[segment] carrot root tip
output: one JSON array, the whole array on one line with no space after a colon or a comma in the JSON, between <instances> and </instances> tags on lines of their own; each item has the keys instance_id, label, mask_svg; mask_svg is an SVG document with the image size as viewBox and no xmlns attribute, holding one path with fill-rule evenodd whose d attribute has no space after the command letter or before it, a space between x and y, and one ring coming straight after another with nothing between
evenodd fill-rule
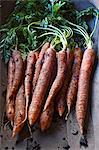
<instances>
[{"instance_id":1,"label":"carrot root tip","mask_svg":"<svg viewBox=\"0 0 99 150\"><path fill-rule=\"evenodd\" d=\"M88 147L88 142L86 136L82 135L80 139L80 147L84 146L85 148Z\"/></svg>"},{"instance_id":2,"label":"carrot root tip","mask_svg":"<svg viewBox=\"0 0 99 150\"><path fill-rule=\"evenodd\" d=\"M81 125L79 126L81 135L83 135L83 125Z\"/></svg>"},{"instance_id":3,"label":"carrot root tip","mask_svg":"<svg viewBox=\"0 0 99 150\"><path fill-rule=\"evenodd\" d=\"M27 121L28 128L31 136L32 138L32 131L30 126L28 122Z\"/></svg>"},{"instance_id":4,"label":"carrot root tip","mask_svg":"<svg viewBox=\"0 0 99 150\"><path fill-rule=\"evenodd\" d=\"M11 122L9 121L4 125L4 129L3 127L4 131L6 131L6 129L7 125Z\"/></svg>"},{"instance_id":5,"label":"carrot root tip","mask_svg":"<svg viewBox=\"0 0 99 150\"><path fill-rule=\"evenodd\" d=\"M64 113L65 110L62 108L58 108L58 113L60 117L62 117Z\"/></svg>"},{"instance_id":6,"label":"carrot root tip","mask_svg":"<svg viewBox=\"0 0 99 150\"><path fill-rule=\"evenodd\" d=\"M64 113L64 110L58 110L59 116L62 117Z\"/></svg>"},{"instance_id":7,"label":"carrot root tip","mask_svg":"<svg viewBox=\"0 0 99 150\"><path fill-rule=\"evenodd\" d=\"M59 116L62 117L63 113L59 111Z\"/></svg>"},{"instance_id":8,"label":"carrot root tip","mask_svg":"<svg viewBox=\"0 0 99 150\"><path fill-rule=\"evenodd\" d=\"M66 122L68 119L69 113L67 113L65 118Z\"/></svg>"},{"instance_id":9,"label":"carrot root tip","mask_svg":"<svg viewBox=\"0 0 99 150\"><path fill-rule=\"evenodd\" d=\"M29 125L32 126L33 124L33 123L32 119L29 119Z\"/></svg>"},{"instance_id":10,"label":"carrot root tip","mask_svg":"<svg viewBox=\"0 0 99 150\"><path fill-rule=\"evenodd\" d=\"M11 126L13 127L14 126L14 122L12 120L11 122Z\"/></svg>"},{"instance_id":11,"label":"carrot root tip","mask_svg":"<svg viewBox=\"0 0 99 150\"><path fill-rule=\"evenodd\" d=\"M65 119L67 122L70 112L70 107L68 107L68 111L66 115Z\"/></svg>"},{"instance_id":12,"label":"carrot root tip","mask_svg":"<svg viewBox=\"0 0 99 150\"><path fill-rule=\"evenodd\" d=\"M15 132L12 133L12 138L16 137L15 136Z\"/></svg>"},{"instance_id":13,"label":"carrot root tip","mask_svg":"<svg viewBox=\"0 0 99 150\"><path fill-rule=\"evenodd\" d=\"M41 132L44 132L45 130L45 129L41 127Z\"/></svg>"}]
</instances>

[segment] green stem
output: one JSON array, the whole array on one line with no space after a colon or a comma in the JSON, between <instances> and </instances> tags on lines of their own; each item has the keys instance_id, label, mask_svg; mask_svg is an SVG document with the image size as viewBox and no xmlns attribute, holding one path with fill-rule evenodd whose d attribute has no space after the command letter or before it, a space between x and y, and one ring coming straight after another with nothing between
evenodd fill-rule
<instances>
[{"instance_id":1,"label":"green stem","mask_svg":"<svg viewBox=\"0 0 99 150\"><path fill-rule=\"evenodd\" d=\"M71 22L66 20L66 22L73 26L77 27L79 30L85 34L88 39L89 36L85 29L82 27Z\"/></svg>"},{"instance_id":2,"label":"green stem","mask_svg":"<svg viewBox=\"0 0 99 150\"><path fill-rule=\"evenodd\" d=\"M76 31L81 34L84 38L87 46L88 48L92 48L92 42L91 38L88 34L86 30L82 27L73 23L72 23L68 21L65 21L71 25L76 27L78 29L73 29Z\"/></svg>"},{"instance_id":3,"label":"green stem","mask_svg":"<svg viewBox=\"0 0 99 150\"><path fill-rule=\"evenodd\" d=\"M78 29L73 29L78 32L84 37L87 42L88 38L86 38L85 34Z\"/></svg>"},{"instance_id":4,"label":"green stem","mask_svg":"<svg viewBox=\"0 0 99 150\"><path fill-rule=\"evenodd\" d=\"M54 35L59 37L59 35L55 33L51 32L47 32L49 33L45 33L37 37L40 38L47 35Z\"/></svg>"},{"instance_id":5,"label":"green stem","mask_svg":"<svg viewBox=\"0 0 99 150\"><path fill-rule=\"evenodd\" d=\"M60 38L60 40L62 43L64 50L65 48L65 46L63 38L57 34L52 32L47 32L49 33L45 33L37 37L40 38L47 35L54 35Z\"/></svg>"},{"instance_id":6,"label":"green stem","mask_svg":"<svg viewBox=\"0 0 99 150\"><path fill-rule=\"evenodd\" d=\"M73 31L70 27L64 26L59 26L64 30L65 28L66 33L67 31L66 38L71 38L73 35Z\"/></svg>"},{"instance_id":7,"label":"green stem","mask_svg":"<svg viewBox=\"0 0 99 150\"><path fill-rule=\"evenodd\" d=\"M33 28L38 29L46 30L51 31L60 35L60 32L58 30L54 30L50 28L46 27L48 28L44 28L39 26L40 27L33 26ZM34 22L28 25L28 31L31 35L32 33L30 30L30 26L33 25L40 25L40 22Z\"/></svg>"},{"instance_id":8,"label":"green stem","mask_svg":"<svg viewBox=\"0 0 99 150\"><path fill-rule=\"evenodd\" d=\"M97 13L95 23L92 33L91 32L90 37L92 37L96 29L98 21L98 15L99 15L97 11Z\"/></svg>"},{"instance_id":9,"label":"green stem","mask_svg":"<svg viewBox=\"0 0 99 150\"><path fill-rule=\"evenodd\" d=\"M59 37L61 42L62 42L63 48L64 49L66 49L67 43L67 42L66 38L64 34L61 30L54 26L50 25L47 25L49 26L45 28L41 27L40 26L40 22L34 22L28 25L28 31L31 35L32 33L30 30L31 25L39 25L39 27L37 26L33 26L33 28L38 29L50 31L52 32L45 33L39 36L38 38L42 37L43 36L47 35L51 34L49 35L54 35ZM68 31L67 32L68 34Z\"/></svg>"},{"instance_id":10,"label":"green stem","mask_svg":"<svg viewBox=\"0 0 99 150\"><path fill-rule=\"evenodd\" d=\"M57 36L52 40L51 45L53 45L53 48L60 43L61 43L59 39L57 39L58 37ZM55 43L55 44L54 45L54 43Z\"/></svg>"},{"instance_id":11,"label":"green stem","mask_svg":"<svg viewBox=\"0 0 99 150\"><path fill-rule=\"evenodd\" d=\"M48 26L50 27L58 31L59 31L59 33L63 36L64 42L66 45L67 47L67 41L64 35L61 30L54 26L50 25Z\"/></svg>"}]
</instances>

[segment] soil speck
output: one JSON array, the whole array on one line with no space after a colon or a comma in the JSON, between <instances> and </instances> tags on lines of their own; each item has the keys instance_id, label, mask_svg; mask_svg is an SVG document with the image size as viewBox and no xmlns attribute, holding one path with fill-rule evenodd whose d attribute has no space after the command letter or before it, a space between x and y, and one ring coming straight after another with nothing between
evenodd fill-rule
<instances>
[{"instance_id":1,"label":"soil speck","mask_svg":"<svg viewBox=\"0 0 99 150\"><path fill-rule=\"evenodd\" d=\"M74 129L70 132L74 135L77 135L78 133L78 131Z\"/></svg>"},{"instance_id":2,"label":"soil speck","mask_svg":"<svg viewBox=\"0 0 99 150\"><path fill-rule=\"evenodd\" d=\"M65 136L63 139L64 140L66 140Z\"/></svg>"},{"instance_id":3,"label":"soil speck","mask_svg":"<svg viewBox=\"0 0 99 150\"><path fill-rule=\"evenodd\" d=\"M70 146L68 145L66 146L64 146L63 149L65 150L69 150L70 148Z\"/></svg>"}]
</instances>

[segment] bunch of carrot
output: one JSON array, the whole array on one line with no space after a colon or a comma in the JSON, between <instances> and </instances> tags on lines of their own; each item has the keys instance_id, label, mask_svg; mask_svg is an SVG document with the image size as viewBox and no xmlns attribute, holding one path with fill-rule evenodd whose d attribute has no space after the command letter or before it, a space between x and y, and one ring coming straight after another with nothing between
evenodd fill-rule
<instances>
[{"instance_id":1,"label":"bunch of carrot","mask_svg":"<svg viewBox=\"0 0 99 150\"><path fill-rule=\"evenodd\" d=\"M33 126L37 122L39 122L41 130L44 131L48 129L51 125L53 118L54 112L58 112L59 116L63 116L67 107L68 111L67 109L66 120L69 114L72 109L72 107L76 105L76 114L81 134L84 135L84 126L86 113L88 106L89 83L95 57L95 53L92 48L92 44L91 37L87 33L83 28L68 21L67 23L72 26L73 26L74 32L79 33L84 36L87 47L84 53L80 48L76 46L72 49L68 49L67 38L70 38L72 34L72 30L69 26L61 30L54 26L50 25L46 28L34 26L35 29L46 30L46 32L38 37L49 35L55 36L51 43L47 42L43 45L39 53L34 51L30 51L25 61L23 61L22 57L20 52L16 50L12 52L12 55L9 61L8 70L8 81L6 103L6 112L8 119L12 122L13 126L13 137L15 137L22 129L26 120L28 120L30 126ZM58 52L56 52L56 45L62 42L63 48ZM30 28L34 23L28 26L28 31L31 33Z\"/></svg>"}]
</instances>

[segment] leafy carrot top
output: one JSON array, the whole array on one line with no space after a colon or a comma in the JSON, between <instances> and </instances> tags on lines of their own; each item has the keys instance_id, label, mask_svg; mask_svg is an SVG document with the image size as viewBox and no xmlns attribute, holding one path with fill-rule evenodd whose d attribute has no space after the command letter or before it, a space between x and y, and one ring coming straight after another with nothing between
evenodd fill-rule
<instances>
[{"instance_id":1,"label":"leafy carrot top","mask_svg":"<svg viewBox=\"0 0 99 150\"><path fill-rule=\"evenodd\" d=\"M44 31L35 29L34 28L32 34L29 34L28 30L28 26L30 23L39 21L41 27L47 27L48 23L49 25L53 25L59 28L60 25L66 26L64 24L65 20L68 20L73 23L80 25L88 31L88 27L87 23L86 18L87 15L92 17L95 13L95 9L92 7L90 7L85 10L80 11L76 10L76 9L73 3L69 0L30 0L24 1L20 0L16 0L16 2L14 10L7 21L6 20L6 24L2 25L0 31L2 34L2 36L0 42L0 46L3 58L5 61L7 63L10 57L12 51L15 46L17 45L18 48L21 52L24 57L27 56L27 55L30 50L34 50L38 48L44 41L52 41L53 37L54 36L49 35L45 37L39 38L37 37ZM57 45L57 49L61 48L59 47L61 46ZM71 39L72 43L75 41Z\"/></svg>"}]
</instances>

